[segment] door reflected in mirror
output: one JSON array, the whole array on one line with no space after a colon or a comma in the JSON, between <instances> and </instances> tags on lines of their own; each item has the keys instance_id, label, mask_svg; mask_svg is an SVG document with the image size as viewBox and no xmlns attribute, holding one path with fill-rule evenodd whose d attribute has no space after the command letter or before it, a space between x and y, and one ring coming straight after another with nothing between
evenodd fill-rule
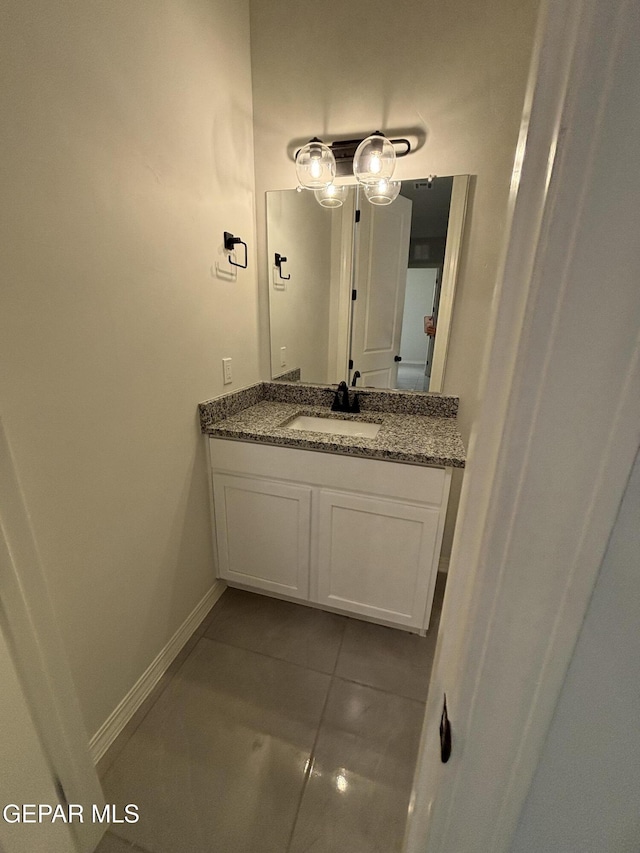
<instances>
[{"instance_id":1,"label":"door reflected in mirror","mask_svg":"<svg viewBox=\"0 0 640 853\"><path fill-rule=\"evenodd\" d=\"M469 180L468 176L403 181L399 197L390 205L371 205L355 186L350 187L342 207L323 208L310 191L282 190L267 193L267 220L272 377L326 385L346 379L357 386L441 391L449 337Z\"/></svg>"}]
</instances>

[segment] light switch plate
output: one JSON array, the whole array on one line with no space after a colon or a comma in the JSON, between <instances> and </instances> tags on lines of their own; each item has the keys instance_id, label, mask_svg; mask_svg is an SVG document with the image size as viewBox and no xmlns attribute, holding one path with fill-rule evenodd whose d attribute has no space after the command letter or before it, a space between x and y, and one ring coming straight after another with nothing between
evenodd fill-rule
<instances>
[{"instance_id":1,"label":"light switch plate","mask_svg":"<svg viewBox=\"0 0 640 853\"><path fill-rule=\"evenodd\" d=\"M286 367L286 347L281 347L280 350L280 366L284 367L285 365Z\"/></svg>"},{"instance_id":2,"label":"light switch plate","mask_svg":"<svg viewBox=\"0 0 640 853\"><path fill-rule=\"evenodd\" d=\"M228 384L232 383L232 358L225 358L222 360L223 364L223 384L227 385Z\"/></svg>"}]
</instances>

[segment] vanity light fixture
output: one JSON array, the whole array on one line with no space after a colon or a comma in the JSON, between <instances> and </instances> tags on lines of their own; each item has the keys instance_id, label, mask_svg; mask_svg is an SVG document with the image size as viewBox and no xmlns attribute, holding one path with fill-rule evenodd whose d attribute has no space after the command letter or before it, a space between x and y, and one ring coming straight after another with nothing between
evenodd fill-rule
<instances>
[{"instance_id":1,"label":"vanity light fixture","mask_svg":"<svg viewBox=\"0 0 640 853\"><path fill-rule=\"evenodd\" d=\"M321 190L332 184L336 171L336 163L334 155L330 147L326 145L316 137L298 151L296 155L296 171L300 186L308 189Z\"/></svg>"},{"instance_id":2,"label":"vanity light fixture","mask_svg":"<svg viewBox=\"0 0 640 853\"><path fill-rule=\"evenodd\" d=\"M324 207L338 207L345 201L348 190L346 186L336 187L332 181L336 174L345 175L351 172L363 188L373 187L367 197L375 204L389 204L397 197L399 190L395 192L395 182L391 181L397 157L405 156L411 152L411 144L407 138L389 139L378 130L363 139L337 140L328 145L316 137L296 152L295 159L296 171L299 183L298 189L313 189L317 200Z\"/></svg>"},{"instance_id":3,"label":"vanity light fixture","mask_svg":"<svg viewBox=\"0 0 640 853\"><path fill-rule=\"evenodd\" d=\"M355 153L353 163L353 172L359 183L365 186L377 183L382 180L390 180L395 169L396 153L393 144L380 132L376 131L360 143Z\"/></svg>"},{"instance_id":4,"label":"vanity light fixture","mask_svg":"<svg viewBox=\"0 0 640 853\"><path fill-rule=\"evenodd\" d=\"M392 203L400 193L401 185L401 181L391 181L386 179L382 179L374 183L364 184L364 194L370 203L376 205L387 205Z\"/></svg>"},{"instance_id":5,"label":"vanity light fixture","mask_svg":"<svg viewBox=\"0 0 640 853\"><path fill-rule=\"evenodd\" d=\"M322 189L314 191L314 195L319 204L324 207L333 208L341 207L344 203L347 197L349 188L347 185L337 186L332 183Z\"/></svg>"}]
</instances>

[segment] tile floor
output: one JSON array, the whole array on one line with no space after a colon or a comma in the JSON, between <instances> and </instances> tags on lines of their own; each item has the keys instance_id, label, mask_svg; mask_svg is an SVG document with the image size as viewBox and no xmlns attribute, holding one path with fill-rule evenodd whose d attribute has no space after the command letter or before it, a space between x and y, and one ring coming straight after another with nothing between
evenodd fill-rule
<instances>
[{"instance_id":1,"label":"tile floor","mask_svg":"<svg viewBox=\"0 0 640 853\"><path fill-rule=\"evenodd\" d=\"M246 592L228 588L156 690L107 753L99 767L107 802L139 806L139 823L112 825L96 853L305 853L392 853L401 847L446 576L439 576L432 626L426 638Z\"/></svg>"},{"instance_id":2,"label":"tile floor","mask_svg":"<svg viewBox=\"0 0 640 853\"><path fill-rule=\"evenodd\" d=\"M427 391L429 388L429 377L425 376L424 371L424 365L419 365L399 364L398 369L396 387L401 390L416 390Z\"/></svg>"}]
</instances>

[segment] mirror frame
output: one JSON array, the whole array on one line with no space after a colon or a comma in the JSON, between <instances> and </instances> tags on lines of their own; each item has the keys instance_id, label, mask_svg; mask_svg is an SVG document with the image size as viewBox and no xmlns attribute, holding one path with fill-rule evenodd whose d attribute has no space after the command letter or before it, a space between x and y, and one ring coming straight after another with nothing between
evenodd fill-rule
<instances>
[{"instance_id":1,"label":"mirror frame","mask_svg":"<svg viewBox=\"0 0 640 853\"><path fill-rule=\"evenodd\" d=\"M446 363L449 347L451 328L458 272L460 263L470 181L470 175L454 175L447 232L440 299L438 313L438 325L435 338L433 361L429 386L429 391L442 393Z\"/></svg>"}]
</instances>

